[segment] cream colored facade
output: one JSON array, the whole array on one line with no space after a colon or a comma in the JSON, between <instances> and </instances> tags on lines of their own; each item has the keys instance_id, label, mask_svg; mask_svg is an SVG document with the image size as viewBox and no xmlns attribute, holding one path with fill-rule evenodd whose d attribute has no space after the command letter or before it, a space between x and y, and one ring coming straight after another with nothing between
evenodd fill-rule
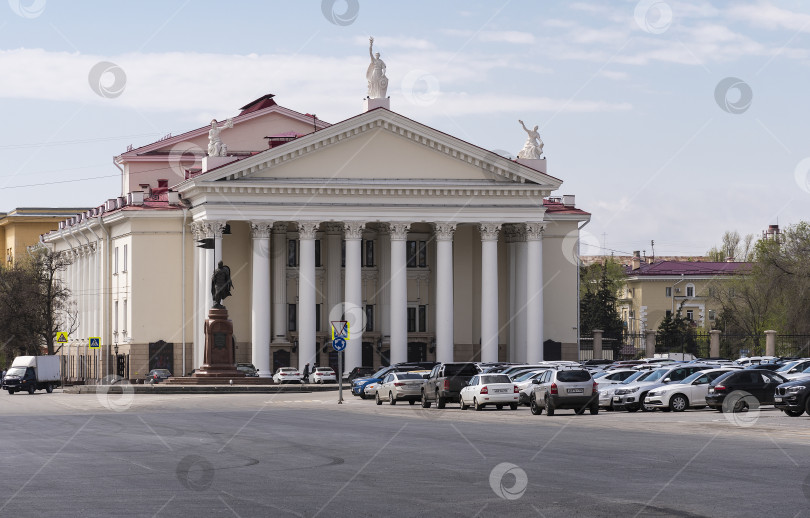
<instances>
[{"instance_id":1,"label":"cream colored facade","mask_svg":"<svg viewBox=\"0 0 810 518\"><path fill-rule=\"evenodd\" d=\"M14 263L15 259L22 254L26 254L27 247L34 245L39 242L41 235L56 229L60 221L86 209L78 208L17 208L7 213L0 213L0 243L3 243L3 252L4 264L9 265Z\"/></svg>"},{"instance_id":2,"label":"cream colored facade","mask_svg":"<svg viewBox=\"0 0 810 518\"><path fill-rule=\"evenodd\" d=\"M202 327L211 302L209 277L219 259L230 267L235 289L225 303L233 322L238 361L253 362L265 377L280 365L333 364L328 322L344 318L355 324L346 354L346 368L402 361L507 360L542 360L545 339L561 343L564 359L577 359L577 229L590 215L561 200L548 198L563 182L547 174L545 160L513 162L381 107L332 125L274 104L234 117L234 128L221 133L232 157L205 157L207 127L125 153L116 159L123 169L124 195L64 222L44 240L57 251L73 255L75 262L63 277L76 295L81 324L66 353L72 356L70 378L100 377L111 372L137 379L159 363L169 361L176 376L200 366L204 342ZM265 137L288 132L299 134L292 141L268 150ZM101 336L102 353L87 351L87 339ZM216 248L208 250L194 246L201 239L212 239Z\"/></svg>"}]
</instances>

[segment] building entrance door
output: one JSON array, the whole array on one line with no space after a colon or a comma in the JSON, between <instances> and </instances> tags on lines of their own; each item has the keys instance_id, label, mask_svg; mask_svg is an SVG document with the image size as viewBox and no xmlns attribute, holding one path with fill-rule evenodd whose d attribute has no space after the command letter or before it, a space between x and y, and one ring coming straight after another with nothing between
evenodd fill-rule
<instances>
[{"instance_id":1,"label":"building entrance door","mask_svg":"<svg viewBox=\"0 0 810 518\"><path fill-rule=\"evenodd\" d=\"M279 349L273 352L273 373L275 373L279 368L284 367L290 367L290 351Z\"/></svg>"}]
</instances>

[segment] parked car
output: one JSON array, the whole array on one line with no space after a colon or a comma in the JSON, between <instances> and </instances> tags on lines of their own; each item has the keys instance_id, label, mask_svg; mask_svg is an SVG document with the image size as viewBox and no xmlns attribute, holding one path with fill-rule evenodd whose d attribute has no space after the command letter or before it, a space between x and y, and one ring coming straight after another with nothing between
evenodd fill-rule
<instances>
[{"instance_id":1,"label":"parked car","mask_svg":"<svg viewBox=\"0 0 810 518\"><path fill-rule=\"evenodd\" d=\"M364 384L363 389L362 399L375 398L377 393L377 389L380 383L379 381L372 381Z\"/></svg>"},{"instance_id":2,"label":"parked car","mask_svg":"<svg viewBox=\"0 0 810 518\"><path fill-rule=\"evenodd\" d=\"M372 367L363 366L361 367L356 367L351 370L346 377L347 382L351 382L358 378L361 378L369 376L375 373L375 369Z\"/></svg>"},{"instance_id":3,"label":"parked car","mask_svg":"<svg viewBox=\"0 0 810 518\"><path fill-rule=\"evenodd\" d=\"M544 408L549 416L554 415L556 409L574 409L579 415L588 409L592 415L598 414L599 407L598 392L598 385L593 379L589 371L585 369L567 369L563 370L548 370L540 377L534 380L534 390L530 398L530 407L533 415L540 415Z\"/></svg>"},{"instance_id":4,"label":"parked car","mask_svg":"<svg viewBox=\"0 0 810 518\"><path fill-rule=\"evenodd\" d=\"M519 389L506 374L480 374L473 377L460 391L459 398L461 409L465 410L471 406L477 411L482 410L485 406L494 404L499 411L508 404L511 410L517 410Z\"/></svg>"},{"instance_id":5,"label":"parked car","mask_svg":"<svg viewBox=\"0 0 810 518\"><path fill-rule=\"evenodd\" d=\"M311 382L316 384L333 383L337 382L336 374L334 370L330 367L315 367L310 375Z\"/></svg>"},{"instance_id":6,"label":"parked car","mask_svg":"<svg viewBox=\"0 0 810 518\"><path fill-rule=\"evenodd\" d=\"M803 376L806 369L810 368L810 359L800 359L783 363L778 369L774 370L779 374L790 379Z\"/></svg>"},{"instance_id":7,"label":"parked car","mask_svg":"<svg viewBox=\"0 0 810 518\"><path fill-rule=\"evenodd\" d=\"M774 399L774 406L783 411L789 416L794 417L799 417L806 411L810 416L810 379L805 378L803 379L791 380L778 386L775 390Z\"/></svg>"},{"instance_id":8,"label":"parked car","mask_svg":"<svg viewBox=\"0 0 810 518\"><path fill-rule=\"evenodd\" d=\"M747 366L753 364L770 363L779 358L772 356L753 356L751 357L742 357L736 360L736 363L740 365Z\"/></svg>"},{"instance_id":9,"label":"parked car","mask_svg":"<svg viewBox=\"0 0 810 518\"><path fill-rule=\"evenodd\" d=\"M297 368L291 367L280 367L276 372L273 377L274 384L275 383L281 384L285 383L296 382L303 384L303 377Z\"/></svg>"},{"instance_id":10,"label":"parked car","mask_svg":"<svg viewBox=\"0 0 810 518\"><path fill-rule=\"evenodd\" d=\"M421 363L405 363L403 364L396 364L392 366L384 367L374 373L371 377L365 378L358 378L353 381L351 390L353 395L358 396L364 399L368 397L365 387L368 383L379 383L389 372L408 372L422 369ZM372 392L371 397L375 396Z\"/></svg>"},{"instance_id":11,"label":"parked car","mask_svg":"<svg viewBox=\"0 0 810 518\"><path fill-rule=\"evenodd\" d=\"M475 375L479 374L479 370L475 363L469 362L453 362L449 363L442 363L435 366L421 388L421 408L429 408L434 400L438 409L444 408L447 402L458 402L460 391Z\"/></svg>"},{"instance_id":12,"label":"parked car","mask_svg":"<svg viewBox=\"0 0 810 518\"><path fill-rule=\"evenodd\" d=\"M599 376L593 375L602 389L607 385L616 384L621 383L639 371L636 369L619 369L611 371L606 371Z\"/></svg>"},{"instance_id":13,"label":"parked car","mask_svg":"<svg viewBox=\"0 0 810 518\"><path fill-rule=\"evenodd\" d=\"M694 373L678 383L667 384L648 392L645 401L647 405L666 410L680 412L692 407L705 407L709 384L723 374L740 369L718 368Z\"/></svg>"},{"instance_id":14,"label":"parked car","mask_svg":"<svg viewBox=\"0 0 810 518\"><path fill-rule=\"evenodd\" d=\"M622 382L599 387L599 407L614 410L613 405L613 396L616 391L636 381L640 381L651 375L653 371L636 370L635 373Z\"/></svg>"},{"instance_id":15,"label":"parked car","mask_svg":"<svg viewBox=\"0 0 810 518\"><path fill-rule=\"evenodd\" d=\"M246 377L258 377L259 375L257 370L253 364L249 363L237 363L237 367L236 367L238 371L244 373Z\"/></svg>"},{"instance_id":16,"label":"parked car","mask_svg":"<svg viewBox=\"0 0 810 518\"><path fill-rule=\"evenodd\" d=\"M548 369L542 369L527 372L513 380L513 383L518 387L519 393L518 401L519 405L529 406L530 396L534 386L531 381L536 378Z\"/></svg>"},{"instance_id":17,"label":"parked car","mask_svg":"<svg viewBox=\"0 0 810 518\"><path fill-rule=\"evenodd\" d=\"M810 377L810 366L808 368L800 372L795 372L788 374L778 373L791 380L796 379L806 378Z\"/></svg>"},{"instance_id":18,"label":"parked car","mask_svg":"<svg viewBox=\"0 0 810 518\"><path fill-rule=\"evenodd\" d=\"M750 407L750 397L755 397L759 404L773 404L776 387L787 381L783 376L768 370L744 369L724 374L710 384L706 400L708 406L723 412L724 401L729 395L736 392L745 396L736 400L729 410L736 412L745 410Z\"/></svg>"},{"instance_id":19,"label":"parked car","mask_svg":"<svg viewBox=\"0 0 810 518\"><path fill-rule=\"evenodd\" d=\"M383 400L388 401L391 405L395 405L399 401L408 401L412 406L421 396L421 387L425 380L422 375L416 372L393 372L386 375L376 388L376 393L375 400L377 405L381 405Z\"/></svg>"},{"instance_id":20,"label":"parked car","mask_svg":"<svg viewBox=\"0 0 810 518\"><path fill-rule=\"evenodd\" d=\"M167 369L151 369L146 375L146 382L151 384L155 384L160 382L168 378L172 377L172 373Z\"/></svg>"},{"instance_id":21,"label":"parked car","mask_svg":"<svg viewBox=\"0 0 810 518\"><path fill-rule=\"evenodd\" d=\"M715 366L694 364L675 364L678 366L666 366L655 370L641 381L638 381L615 391L613 398L613 406L615 410L626 410L634 412L640 409L644 411L650 411L656 408L651 406L645 406L644 402L648 392L666 384L679 382L696 372L710 369Z\"/></svg>"},{"instance_id":22,"label":"parked car","mask_svg":"<svg viewBox=\"0 0 810 518\"><path fill-rule=\"evenodd\" d=\"M758 364L751 364L743 368L746 369L760 369L762 370L777 371L784 365L781 363L762 363Z\"/></svg>"}]
</instances>

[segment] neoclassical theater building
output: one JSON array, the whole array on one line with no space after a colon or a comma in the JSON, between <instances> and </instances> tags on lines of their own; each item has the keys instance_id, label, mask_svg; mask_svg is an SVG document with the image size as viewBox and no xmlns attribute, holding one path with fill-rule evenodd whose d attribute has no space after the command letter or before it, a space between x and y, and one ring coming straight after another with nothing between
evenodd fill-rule
<instances>
[{"instance_id":1,"label":"neoclassical theater building","mask_svg":"<svg viewBox=\"0 0 810 518\"><path fill-rule=\"evenodd\" d=\"M122 193L98 206L66 220L41 239L45 245L74 259L61 278L72 291L80 325L61 349L68 379L91 379L113 374L137 380L152 368L168 368L177 376L201 366L204 346L203 325L211 304L211 275L220 259L230 268L234 287L225 303L234 326L237 361L253 363L265 377L281 366L337 365L337 354L331 346L330 321L350 321L344 368L410 361L536 361L545 358L578 359L578 230L591 216L575 207L573 196L555 196L563 181L548 174L545 158L509 159L391 111L388 98L367 98L361 112L334 125L278 105L271 94L245 105L236 117L127 151L114 159L122 171ZM88 350L89 337L100 337L101 350ZM516 148L527 136L516 123Z\"/></svg>"}]
</instances>

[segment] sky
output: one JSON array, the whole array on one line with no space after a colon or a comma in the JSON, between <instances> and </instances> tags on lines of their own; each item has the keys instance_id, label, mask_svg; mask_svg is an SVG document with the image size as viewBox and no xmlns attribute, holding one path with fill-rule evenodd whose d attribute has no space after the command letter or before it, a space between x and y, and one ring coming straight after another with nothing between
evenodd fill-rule
<instances>
[{"instance_id":1,"label":"sky","mask_svg":"<svg viewBox=\"0 0 810 518\"><path fill-rule=\"evenodd\" d=\"M729 230L760 236L769 224L789 225L805 220L810 193L810 3L798 1L687 2L666 0L596 2L512 0L387 2L364 0L235 1L169 0L131 2L34 0L9 0L0 4L0 212L20 207L95 206L120 193L120 173L112 161L131 144L135 147L238 114L240 106L269 92L280 105L335 123L361 113L370 35L387 66L392 110L482 147L515 156L527 138L517 120L540 127L549 173L565 182L555 195L575 194L577 206L593 215L582 232L583 254L630 255L635 249L659 256L704 254Z\"/></svg>"}]
</instances>

